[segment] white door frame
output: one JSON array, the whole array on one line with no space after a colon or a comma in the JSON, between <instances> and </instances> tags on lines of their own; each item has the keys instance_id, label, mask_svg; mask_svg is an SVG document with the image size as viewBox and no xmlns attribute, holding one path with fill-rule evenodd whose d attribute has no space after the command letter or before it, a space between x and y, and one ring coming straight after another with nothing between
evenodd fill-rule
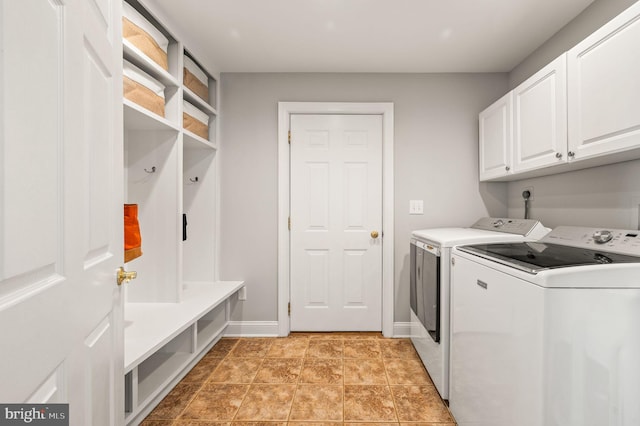
<instances>
[{"instance_id":1,"label":"white door frame","mask_svg":"<svg viewBox=\"0 0 640 426\"><path fill-rule=\"evenodd\" d=\"M290 154L288 140L290 114L360 114L381 115L383 126L383 156L382 160L383 186L383 228L382 303L382 332L385 337L393 337L394 307L394 185L393 179L394 111L393 103L302 102L301 102L278 102L278 109L278 232L278 335L287 336L290 331L290 319L288 313L288 304L290 296L290 234L288 228L288 220L290 209Z\"/></svg>"}]
</instances>

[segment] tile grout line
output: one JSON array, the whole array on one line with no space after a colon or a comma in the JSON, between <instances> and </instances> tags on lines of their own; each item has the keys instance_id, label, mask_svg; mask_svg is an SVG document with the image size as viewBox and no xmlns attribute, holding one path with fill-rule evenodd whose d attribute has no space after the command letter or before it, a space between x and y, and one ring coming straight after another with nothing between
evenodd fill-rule
<instances>
[{"instance_id":1,"label":"tile grout line","mask_svg":"<svg viewBox=\"0 0 640 426\"><path fill-rule=\"evenodd\" d=\"M237 341L226 354L222 357L220 361L207 377L200 385L197 391L193 393L191 397L187 403L177 416L172 420L172 424L177 422L181 416L182 416L189 406L195 399L202 390L207 383L212 374L217 370L224 360L237 344ZM206 357L209 352L206 353L196 364L193 368L199 364ZM209 351L213 350L213 345L212 347ZM178 384L182 382L183 378ZM190 373L187 373L186 377Z\"/></svg>"},{"instance_id":2,"label":"tile grout line","mask_svg":"<svg viewBox=\"0 0 640 426\"><path fill-rule=\"evenodd\" d=\"M289 413L286 420L287 424L291 421L291 416L293 409L294 402L300 385L300 380L301 378L307 351L308 350L309 342L308 344L309 339L307 337L307 342L303 355L301 359L300 368L298 375L296 379L294 394L292 399L290 408L289 409Z\"/></svg>"},{"instance_id":3,"label":"tile grout line","mask_svg":"<svg viewBox=\"0 0 640 426\"><path fill-rule=\"evenodd\" d=\"M238 414L244 402L249 394L254 383L258 373L263 365L266 358L266 354L268 353L268 350L271 346L272 342L269 337L270 342L269 347L261 358L260 364L257 369L255 374L252 378L250 382L247 384L248 386L247 390L242 399L237 409L229 423L231 423L235 421ZM237 345L241 341L247 338L240 338L236 344ZM245 358L243 357L236 357L239 358ZM231 351L228 352L231 354Z\"/></svg>"}]
</instances>

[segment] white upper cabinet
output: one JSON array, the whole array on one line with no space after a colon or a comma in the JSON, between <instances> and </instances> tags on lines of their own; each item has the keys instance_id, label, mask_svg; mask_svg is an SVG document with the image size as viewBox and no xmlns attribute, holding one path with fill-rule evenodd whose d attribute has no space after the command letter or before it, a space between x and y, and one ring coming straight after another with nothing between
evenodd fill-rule
<instances>
[{"instance_id":1,"label":"white upper cabinet","mask_svg":"<svg viewBox=\"0 0 640 426\"><path fill-rule=\"evenodd\" d=\"M638 2L588 37L568 52L568 79L569 155L575 160L587 159L597 156L625 151L640 146L640 2Z\"/></svg>"},{"instance_id":2,"label":"white upper cabinet","mask_svg":"<svg viewBox=\"0 0 640 426\"><path fill-rule=\"evenodd\" d=\"M479 114L480 134L479 138L480 180L505 181L552 174L636 159L640 158L640 2L637 2L583 41L548 65Z\"/></svg>"},{"instance_id":3,"label":"white upper cabinet","mask_svg":"<svg viewBox=\"0 0 640 426\"><path fill-rule=\"evenodd\" d=\"M565 162L567 157L567 106L566 83L566 55L563 54L513 90L513 125L514 129L513 150L513 172L518 173L542 168Z\"/></svg>"},{"instance_id":4,"label":"white upper cabinet","mask_svg":"<svg viewBox=\"0 0 640 426\"><path fill-rule=\"evenodd\" d=\"M480 180L485 180L497 178L509 175L511 171L512 122L512 104L513 94L510 92L498 100L479 114L479 160Z\"/></svg>"}]
</instances>

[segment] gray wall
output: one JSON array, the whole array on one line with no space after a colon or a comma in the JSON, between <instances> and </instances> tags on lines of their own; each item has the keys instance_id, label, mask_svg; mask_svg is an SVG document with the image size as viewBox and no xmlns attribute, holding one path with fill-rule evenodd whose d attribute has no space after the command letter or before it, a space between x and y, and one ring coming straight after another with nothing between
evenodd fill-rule
<instances>
[{"instance_id":1,"label":"gray wall","mask_svg":"<svg viewBox=\"0 0 640 426\"><path fill-rule=\"evenodd\" d=\"M511 71L509 75L509 85L512 89L557 57L574 46L597 29L637 1L638 0L596 0L578 16L554 35Z\"/></svg>"},{"instance_id":2,"label":"gray wall","mask_svg":"<svg viewBox=\"0 0 640 426\"><path fill-rule=\"evenodd\" d=\"M521 194L525 187L533 187L534 198L531 202L531 218L540 219L547 227L555 227L559 225L572 225L608 228L638 229L638 206L640 202L640 160L638 160L561 174L513 182L508 184L508 194L509 216L522 217L524 210Z\"/></svg>"},{"instance_id":3,"label":"gray wall","mask_svg":"<svg viewBox=\"0 0 640 426\"><path fill-rule=\"evenodd\" d=\"M408 270L409 233L414 229L445 226L468 226L479 217L487 215L502 216L506 214L506 183L478 184L477 155L478 113L507 90L507 74L259 74L223 73L221 77L222 102L220 163L221 177L221 192L220 279L245 279L247 288L247 301L235 303L232 319L238 321L277 321L277 102L282 101L331 101L394 102L395 108L395 274L395 322L409 321ZM424 199L425 215L409 216L409 199Z\"/></svg>"},{"instance_id":4,"label":"gray wall","mask_svg":"<svg viewBox=\"0 0 640 426\"><path fill-rule=\"evenodd\" d=\"M522 217L523 211L522 190L527 187L534 186L534 199L531 203L532 217L542 220L546 226L554 227L560 225L576 225L600 227L638 228L638 205L640 201L640 160L556 175L508 183L508 211L510 216ZM522 81L562 53L566 51L635 2L637 0L597 0L582 13L539 48L512 71L509 76L510 87L514 87Z\"/></svg>"}]
</instances>

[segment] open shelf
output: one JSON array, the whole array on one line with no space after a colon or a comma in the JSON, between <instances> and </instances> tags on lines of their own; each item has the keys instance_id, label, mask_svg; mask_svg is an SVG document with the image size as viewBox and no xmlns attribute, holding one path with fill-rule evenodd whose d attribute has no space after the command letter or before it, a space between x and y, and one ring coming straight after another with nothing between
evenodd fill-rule
<instances>
[{"instance_id":1,"label":"open shelf","mask_svg":"<svg viewBox=\"0 0 640 426\"><path fill-rule=\"evenodd\" d=\"M202 350L216 337L222 333L227 324L226 317L225 306L219 305L196 322L197 332L197 349L198 351Z\"/></svg>"},{"instance_id":2,"label":"open shelf","mask_svg":"<svg viewBox=\"0 0 640 426\"><path fill-rule=\"evenodd\" d=\"M164 389L171 380L182 370L187 366L193 355L192 349L192 341L193 335L191 326L166 344L166 346L178 346L176 347L167 347L157 351L138 366L138 401L143 404L149 399L155 397L157 393Z\"/></svg>"},{"instance_id":3,"label":"open shelf","mask_svg":"<svg viewBox=\"0 0 640 426\"><path fill-rule=\"evenodd\" d=\"M123 99L124 123L124 128L127 130L167 130L180 131L179 127L165 118L153 113L131 101L127 99Z\"/></svg>"},{"instance_id":4,"label":"open shelf","mask_svg":"<svg viewBox=\"0 0 640 426\"><path fill-rule=\"evenodd\" d=\"M184 94L184 98L205 112L210 115L218 115L217 110L210 105L192 91L188 87L184 86L183 89Z\"/></svg>"},{"instance_id":5,"label":"open shelf","mask_svg":"<svg viewBox=\"0 0 640 426\"><path fill-rule=\"evenodd\" d=\"M184 139L185 148L192 149L218 149L216 144L205 139L187 130L183 130L184 136L183 141Z\"/></svg>"}]
</instances>

